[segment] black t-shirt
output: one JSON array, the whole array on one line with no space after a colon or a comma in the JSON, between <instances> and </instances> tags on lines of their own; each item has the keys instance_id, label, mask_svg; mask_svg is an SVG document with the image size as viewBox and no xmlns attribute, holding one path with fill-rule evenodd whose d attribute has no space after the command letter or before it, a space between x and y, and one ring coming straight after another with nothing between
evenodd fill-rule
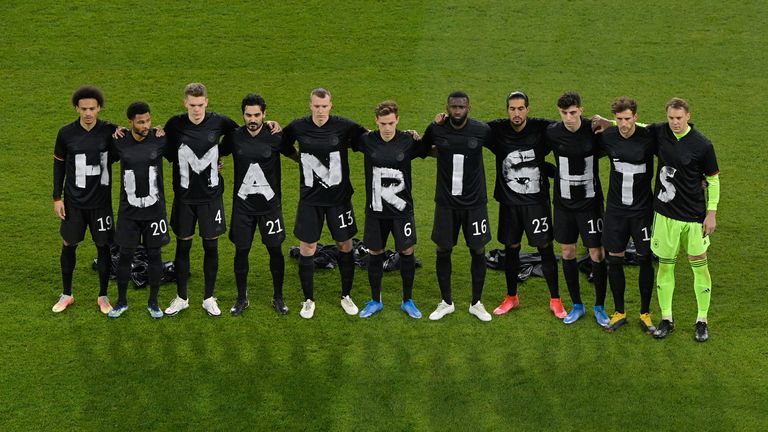
<instances>
[{"instance_id":1,"label":"black t-shirt","mask_svg":"<svg viewBox=\"0 0 768 432\"><path fill-rule=\"evenodd\" d=\"M255 137L251 135L245 125L224 138L221 145L221 156L232 154L234 162L234 170L235 174L233 196L233 209L236 205L238 209L244 213L257 215L266 214L281 207L281 177L280 144L283 134L272 134L266 123Z\"/></svg>"},{"instance_id":2,"label":"black t-shirt","mask_svg":"<svg viewBox=\"0 0 768 432\"><path fill-rule=\"evenodd\" d=\"M465 126L461 129L454 129L448 120L442 124L433 123L428 126L423 137L423 142L427 147L436 146L437 152L437 173L435 195L435 202L442 206L454 209L468 209L480 207L487 203L484 167L482 149L490 142L490 128L486 124L470 118Z\"/></svg>"},{"instance_id":3,"label":"black t-shirt","mask_svg":"<svg viewBox=\"0 0 768 432\"><path fill-rule=\"evenodd\" d=\"M598 152L597 138L591 129L591 121L582 117L580 128L575 132L570 132L562 122L553 123L547 127L545 135L546 143L553 152L558 169L554 181L554 205L560 208L578 212L587 211L598 207L602 207L603 199L599 175Z\"/></svg>"},{"instance_id":4,"label":"black t-shirt","mask_svg":"<svg viewBox=\"0 0 768 432\"><path fill-rule=\"evenodd\" d=\"M714 175L718 173L719 169L713 145L708 139L691 125L691 129L682 139L678 140L665 122L649 126L658 140L658 153L659 159L655 193L654 207L657 212L672 219L690 222L703 222L706 215L706 207L705 192L702 187L702 181L705 175Z\"/></svg>"},{"instance_id":5,"label":"black t-shirt","mask_svg":"<svg viewBox=\"0 0 768 432\"><path fill-rule=\"evenodd\" d=\"M119 217L125 217L135 220L152 220L165 217L166 211L163 177L163 157L167 157L168 147L166 137L157 137L154 129L141 141L137 141L129 131L123 137L114 141L110 151L110 160L120 160L121 174L121 187L119 211Z\"/></svg>"},{"instance_id":6,"label":"black t-shirt","mask_svg":"<svg viewBox=\"0 0 768 432\"><path fill-rule=\"evenodd\" d=\"M552 121L536 118L528 118L524 128L519 132L515 131L508 118L492 120L488 124L492 131L491 140L487 146L496 156L496 177L494 193L494 198L502 204L520 206L536 204L549 204L549 182L542 168L549 150L544 141L544 134L547 127Z\"/></svg>"},{"instance_id":7,"label":"black t-shirt","mask_svg":"<svg viewBox=\"0 0 768 432\"><path fill-rule=\"evenodd\" d=\"M656 140L653 133L649 129L637 126L633 134L628 138L623 138L617 126L612 126L599 135L600 148L610 159L611 166L609 188L607 195L606 209L619 214L631 214L648 212L652 207L652 191L651 184L654 173L653 168L654 157L656 150Z\"/></svg>"},{"instance_id":8,"label":"black t-shirt","mask_svg":"<svg viewBox=\"0 0 768 432\"><path fill-rule=\"evenodd\" d=\"M317 206L336 206L348 202L351 198L353 191L349 176L348 150L362 134L368 132L364 127L343 117L332 116L321 126L317 126L312 120L311 116L293 120L283 131L283 137L280 151L287 156L295 153L294 142L298 141L300 158L300 201L305 204Z\"/></svg>"},{"instance_id":9,"label":"black t-shirt","mask_svg":"<svg viewBox=\"0 0 768 432\"><path fill-rule=\"evenodd\" d=\"M196 125L189 120L188 114L184 113L170 118L165 125L168 143L172 153L173 171L173 185L175 197L188 204L200 204L210 202L222 195L224 188L223 180L218 171L219 150L218 145L222 136L229 134L239 126L228 117L207 111L202 122Z\"/></svg>"},{"instance_id":10,"label":"black t-shirt","mask_svg":"<svg viewBox=\"0 0 768 432\"><path fill-rule=\"evenodd\" d=\"M412 180L411 160L419 157L423 158L427 156L428 148L419 142L414 140L410 133L398 131L392 139L387 142L382 139L379 131L371 131L361 137L357 147L364 155L364 165L366 184L366 215L384 218L395 218L413 215Z\"/></svg>"},{"instance_id":11,"label":"black t-shirt","mask_svg":"<svg viewBox=\"0 0 768 432\"><path fill-rule=\"evenodd\" d=\"M99 119L90 131L86 131L81 125L79 119L59 129L54 150L54 156L65 161L65 176L64 199L67 206L88 209L111 207L111 166L108 155L108 151L116 125Z\"/></svg>"}]
</instances>

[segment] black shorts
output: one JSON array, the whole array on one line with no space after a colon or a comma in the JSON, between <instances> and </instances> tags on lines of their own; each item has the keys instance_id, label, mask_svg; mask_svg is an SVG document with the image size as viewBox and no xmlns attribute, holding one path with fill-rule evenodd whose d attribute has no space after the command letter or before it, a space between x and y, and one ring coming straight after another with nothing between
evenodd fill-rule
<instances>
[{"instance_id":1,"label":"black shorts","mask_svg":"<svg viewBox=\"0 0 768 432\"><path fill-rule=\"evenodd\" d=\"M189 204L181 202L180 200L174 199L171 218L171 226L175 235L180 238L185 238L193 236L195 232L195 226L199 224L199 236L205 239L209 239L216 238L226 232L226 222L223 204L223 198L220 197L208 203L198 204Z\"/></svg>"},{"instance_id":2,"label":"black shorts","mask_svg":"<svg viewBox=\"0 0 768 432\"><path fill-rule=\"evenodd\" d=\"M575 212L559 208L556 206L554 210L554 239L561 244L575 244L580 236L585 247L590 248L598 248L602 246L601 238L603 229L602 208L598 207L588 211L582 212Z\"/></svg>"},{"instance_id":3,"label":"black shorts","mask_svg":"<svg viewBox=\"0 0 768 432\"><path fill-rule=\"evenodd\" d=\"M84 209L68 206L65 210L66 215L60 226L60 233L63 239L66 243L71 245L76 244L84 239L86 227L90 230L91 236L96 245L106 245L111 243L114 235L113 216L112 206L94 209Z\"/></svg>"},{"instance_id":4,"label":"black shorts","mask_svg":"<svg viewBox=\"0 0 768 432\"><path fill-rule=\"evenodd\" d=\"M521 242L523 233L525 233L527 237L529 245L535 247L542 247L552 242L553 236L551 209L549 204L518 206L511 206L500 203L498 225L497 233L498 241L505 245L517 244Z\"/></svg>"},{"instance_id":5,"label":"black shorts","mask_svg":"<svg viewBox=\"0 0 768 432\"><path fill-rule=\"evenodd\" d=\"M603 244L607 252L616 253L620 253L625 251L630 237L634 240L636 251L639 255L649 256L651 252L650 244L652 232L651 231L653 217L653 213L650 209L646 213L619 215L613 214L610 210L604 215Z\"/></svg>"},{"instance_id":6,"label":"black shorts","mask_svg":"<svg viewBox=\"0 0 768 432\"><path fill-rule=\"evenodd\" d=\"M152 220L136 220L122 216L118 220L115 238L115 242L122 248L126 248L135 249L139 244L143 244L147 248L159 248L170 243L170 236L165 216Z\"/></svg>"},{"instance_id":7,"label":"black shorts","mask_svg":"<svg viewBox=\"0 0 768 432\"><path fill-rule=\"evenodd\" d=\"M244 213L237 204L234 204L232 212L229 234L229 238L234 245L239 249L247 249L251 247L257 225L260 232L262 244L268 247L276 247L281 245L286 237L284 220L281 208L277 208L266 214L250 214Z\"/></svg>"},{"instance_id":8,"label":"black shorts","mask_svg":"<svg viewBox=\"0 0 768 432\"><path fill-rule=\"evenodd\" d=\"M480 207L469 209L451 209L437 204L435 208L434 220L432 234L432 240L442 249L449 249L455 246L457 242L459 229L463 231L466 244L471 249L475 250L483 248L491 239L490 230L488 226L488 217L487 206L484 205Z\"/></svg>"},{"instance_id":9,"label":"black shorts","mask_svg":"<svg viewBox=\"0 0 768 432\"><path fill-rule=\"evenodd\" d=\"M342 205L329 207L308 205L300 202L297 207L296 220L294 231L295 236L301 241L307 243L316 243L320 238L324 220L326 220L333 239L338 242L342 242L351 239L358 231L351 201Z\"/></svg>"},{"instance_id":10,"label":"black shorts","mask_svg":"<svg viewBox=\"0 0 768 432\"><path fill-rule=\"evenodd\" d=\"M401 252L415 245L417 240L416 234L415 219L413 215L408 216L401 218L379 218L375 216L366 215L364 238L363 242L368 249L381 250L385 249L389 234L391 233L395 242L395 247L397 251Z\"/></svg>"}]
</instances>

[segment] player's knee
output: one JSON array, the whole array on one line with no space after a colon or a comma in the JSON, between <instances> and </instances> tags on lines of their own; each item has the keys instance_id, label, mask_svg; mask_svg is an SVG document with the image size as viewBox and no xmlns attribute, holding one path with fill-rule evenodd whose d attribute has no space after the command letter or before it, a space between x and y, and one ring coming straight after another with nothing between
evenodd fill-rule
<instances>
[{"instance_id":1,"label":"player's knee","mask_svg":"<svg viewBox=\"0 0 768 432\"><path fill-rule=\"evenodd\" d=\"M315 254L317 247L317 243L310 243L300 242L300 254L303 256L312 256Z\"/></svg>"},{"instance_id":2,"label":"player's knee","mask_svg":"<svg viewBox=\"0 0 768 432\"><path fill-rule=\"evenodd\" d=\"M402 251L400 251L400 254L404 256L408 256L413 255L414 251L414 247L410 247Z\"/></svg>"},{"instance_id":3,"label":"player's knee","mask_svg":"<svg viewBox=\"0 0 768 432\"><path fill-rule=\"evenodd\" d=\"M625 255L625 252L620 252L616 253L612 252L608 252L608 257L610 258L611 256L622 257L622 259ZM638 256L639 258L639 255Z\"/></svg>"},{"instance_id":4,"label":"player's knee","mask_svg":"<svg viewBox=\"0 0 768 432\"><path fill-rule=\"evenodd\" d=\"M159 248L147 248L146 251L148 258L152 259L152 258L161 256L161 249Z\"/></svg>"},{"instance_id":5,"label":"player's knee","mask_svg":"<svg viewBox=\"0 0 768 432\"><path fill-rule=\"evenodd\" d=\"M382 249L369 249L369 254L375 256L380 255L385 251Z\"/></svg>"},{"instance_id":6,"label":"player's knee","mask_svg":"<svg viewBox=\"0 0 768 432\"><path fill-rule=\"evenodd\" d=\"M603 261L604 257L603 249L601 248L589 248L589 253L590 257L593 262L599 262Z\"/></svg>"},{"instance_id":7,"label":"player's knee","mask_svg":"<svg viewBox=\"0 0 768 432\"><path fill-rule=\"evenodd\" d=\"M279 258L283 256L283 252L281 247L277 246L273 246L271 247L267 247L267 250L271 258L272 257Z\"/></svg>"},{"instance_id":8,"label":"player's knee","mask_svg":"<svg viewBox=\"0 0 768 432\"><path fill-rule=\"evenodd\" d=\"M340 242L336 242L338 250L343 253L347 253L351 251L352 249L352 241L351 239L344 241Z\"/></svg>"},{"instance_id":9,"label":"player's knee","mask_svg":"<svg viewBox=\"0 0 768 432\"><path fill-rule=\"evenodd\" d=\"M79 243L77 242L69 243L65 241L63 241L63 246L67 248L77 248L77 247Z\"/></svg>"},{"instance_id":10,"label":"player's knee","mask_svg":"<svg viewBox=\"0 0 768 432\"><path fill-rule=\"evenodd\" d=\"M436 249L436 253L442 255L450 255L452 252L452 248L445 248L438 246Z\"/></svg>"},{"instance_id":11,"label":"player's knee","mask_svg":"<svg viewBox=\"0 0 768 432\"><path fill-rule=\"evenodd\" d=\"M620 265L624 263L624 259L623 256L609 254L606 259L609 265Z\"/></svg>"},{"instance_id":12,"label":"player's knee","mask_svg":"<svg viewBox=\"0 0 768 432\"><path fill-rule=\"evenodd\" d=\"M517 244L513 244L505 245L505 248L510 249L520 249L521 245L520 243L515 243Z\"/></svg>"},{"instance_id":13,"label":"player's knee","mask_svg":"<svg viewBox=\"0 0 768 432\"><path fill-rule=\"evenodd\" d=\"M689 254L688 259L689 261L702 260L707 258L707 254L706 253L702 253L704 254L694 256L690 255Z\"/></svg>"},{"instance_id":14,"label":"player's knee","mask_svg":"<svg viewBox=\"0 0 768 432\"><path fill-rule=\"evenodd\" d=\"M476 256L485 254L485 251L484 246L483 248L473 249L469 250L471 254Z\"/></svg>"},{"instance_id":15,"label":"player's knee","mask_svg":"<svg viewBox=\"0 0 768 432\"><path fill-rule=\"evenodd\" d=\"M177 242L182 241L187 241L191 242L193 238L193 236L190 236L186 237L177 237Z\"/></svg>"},{"instance_id":16,"label":"player's knee","mask_svg":"<svg viewBox=\"0 0 768 432\"><path fill-rule=\"evenodd\" d=\"M567 260L571 260L576 258L576 245L574 244L561 244L561 248L562 258Z\"/></svg>"}]
</instances>

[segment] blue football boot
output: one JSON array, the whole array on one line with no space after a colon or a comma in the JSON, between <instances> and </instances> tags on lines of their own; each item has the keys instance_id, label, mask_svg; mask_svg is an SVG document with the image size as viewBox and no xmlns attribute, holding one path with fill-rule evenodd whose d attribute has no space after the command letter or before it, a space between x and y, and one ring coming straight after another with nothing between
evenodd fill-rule
<instances>
[{"instance_id":1,"label":"blue football boot","mask_svg":"<svg viewBox=\"0 0 768 432\"><path fill-rule=\"evenodd\" d=\"M575 322L583 316L585 315L585 309L583 304L573 304L573 308L563 320L564 324L570 324Z\"/></svg>"}]
</instances>

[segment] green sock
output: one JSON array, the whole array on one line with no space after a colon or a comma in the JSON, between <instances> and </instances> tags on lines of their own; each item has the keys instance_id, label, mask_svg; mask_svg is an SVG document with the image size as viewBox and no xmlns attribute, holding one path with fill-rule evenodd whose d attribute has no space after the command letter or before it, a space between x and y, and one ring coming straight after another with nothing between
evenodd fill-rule
<instances>
[{"instance_id":1,"label":"green sock","mask_svg":"<svg viewBox=\"0 0 768 432\"><path fill-rule=\"evenodd\" d=\"M706 258L698 260L690 260L689 262L693 271L694 279L694 287L698 309L698 314L697 321L702 321L706 322L711 296L711 277L708 268L708 262Z\"/></svg>"},{"instance_id":2,"label":"green sock","mask_svg":"<svg viewBox=\"0 0 768 432\"><path fill-rule=\"evenodd\" d=\"M662 319L672 319L672 302L675 285L675 275L674 271L676 259L659 258L659 263L657 277L657 296L661 311Z\"/></svg>"}]
</instances>

